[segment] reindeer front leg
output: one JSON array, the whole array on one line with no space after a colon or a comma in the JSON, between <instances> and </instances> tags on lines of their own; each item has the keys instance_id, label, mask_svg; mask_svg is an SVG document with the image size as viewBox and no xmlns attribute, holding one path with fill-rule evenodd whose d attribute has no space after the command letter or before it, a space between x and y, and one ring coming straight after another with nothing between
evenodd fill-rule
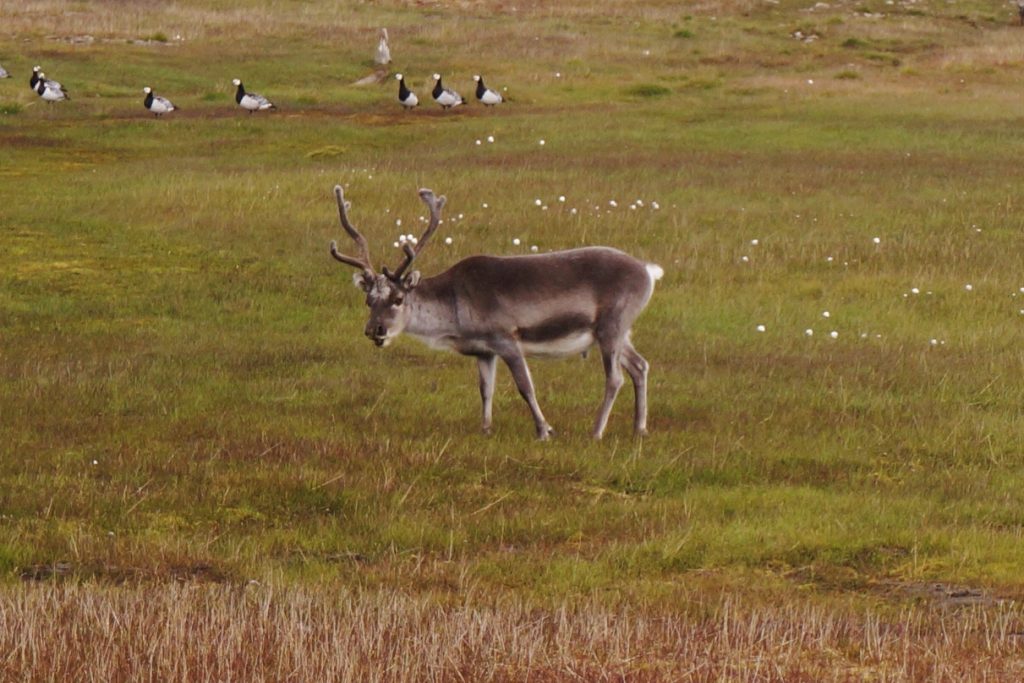
<instances>
[{"instance_id":1,"label":"reindeer front leg","mask_svg":"<svg viewBox=\"0 0 1024 683\"><path fill-rule=\"evenodd\" d=\"M536 400L532 381L526 361L518 345L513 339L501 345L503 347L497 352L509 367L518 390L529 406L534 419L538 439L546 440L555 432L546 421Z\"/></svg>"},{"instance_id":2,"label":"reindeer front leg","mask_svg":"<svg viewBox=\"0 0 1024 683\"><path fill-rule=\"evenodd\" d=\"M485 434L490 434L492 425L492 409L496 370L496 356L492 354L477 356L479 376L479 385L482 402L482 429Z\"/></svg>"}]
</instances>

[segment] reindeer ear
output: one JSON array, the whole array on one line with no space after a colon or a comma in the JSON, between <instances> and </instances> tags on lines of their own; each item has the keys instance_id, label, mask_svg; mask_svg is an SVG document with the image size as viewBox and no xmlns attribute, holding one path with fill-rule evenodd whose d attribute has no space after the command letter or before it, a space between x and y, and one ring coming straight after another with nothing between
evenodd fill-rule
<instances>
[{"instance_id":1,"label":"reindeer ear","mask_svg":"<svg viewBox=\"0 0 1024 683\"><path fill-rule=\"evenodd\" d=\"M367 292L373 287L373 282L362 272L357 272L353 274L353 282L355 286L361 289L365 292Z\"/></svg>"},{"instance_id":2,"label":"reindeer ear","mask_svg":"<svg viewBox=\"0 0 1024 683\"><path fill-rule=\"evenodd\" d=\"M412 271L412 272L404 276L402 282L403 287L406 291L410 291L416 287L420 281L421 275L419 271Z\"/></svg>"}]
</instances>

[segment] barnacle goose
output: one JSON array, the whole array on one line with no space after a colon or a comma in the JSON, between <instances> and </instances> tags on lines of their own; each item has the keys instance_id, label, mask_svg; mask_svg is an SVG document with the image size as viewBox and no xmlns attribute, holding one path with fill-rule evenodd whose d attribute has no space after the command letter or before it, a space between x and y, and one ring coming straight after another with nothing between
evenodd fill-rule
<instances>
[{"instance_id":1,"label":"barnacle goose","mask_svg":"<svg viewBox=\"0 0 1024 683\"><path fill-rule=\"evenodd\" d=\"M46 102L51 103L66 100L70 100L68 93L58 82L46 79L44 73L39 72L36 88L36 93Z\"/></svg>"},{"instance_id":2,"label":"barnacle goose","mask_svg":"<svg viewBox=\"0 0 1024 683\"><path fill-rule=\"evenodd\" d=\"M259 110L276 109L275 105L263 96L256 93L246 92L240 79L236 78L231 82L238 87L235 96L237 104L251 114Z\"/></svg>"},{"instance_id":3,"label":"barnacle goose","mask_svg":"<svg viewBox=\"0 0 1024 683\"><path fill-rule=\"evenodd\" d=\"M436 82L432 92L432 95L436 102L441 105L445 110L465 103L464 98L452 89L443 86L440 74L435 73L433 76Z\"/></svg>"},{"instance_id":4,"label":"barnacle goose","mask_svg":"<svg viewBox=\"0 0 1024 683\"><path fill-rule=\"evenodd\" d=\"M487 106L493 106L503 102L503 98L501 94L493 90L486 87L482 78L480 75L474 75L473 79L476 83L476 98L482 103Z\"/></svg>"},{"instance_id":5,"label":"barnacle goose","mask_svg":"<svg viewBox=\"0 0 1024 683\"><path fill-rule=\"evenodd\" d=\"M414 108L418 105L418 96L406 86L403 75L400 73L396 75L396 79L399 83L398 99L401 105L407 110Z\"/></svg>"},{"instance_id":6,"label":"barnacle goose","mask_svg":"<svg viewBox=\"0 0 1024 683\"><path fill-rule=\"evenodd\" d=\"M143 105L157 117L169 112L176 110L176 107L167 99L163 97L154 95L150 86L145 86L142 91L146 94Z\"/></svg>"},{"instance_id":7,"label":"barnacle goose","mask_svg":"<svg viewBox=\"0 0 1024 683\"><path fill-rule=\"evenodd\" d=\"M40 66L37 65L32 68L32 75L30 79L30 87L33 91L37 91L37 87L39 82L43 77ZM49 80L50 86L57 89L64 90L63 85L56 81Z\"/></svg>"}]
</instances>

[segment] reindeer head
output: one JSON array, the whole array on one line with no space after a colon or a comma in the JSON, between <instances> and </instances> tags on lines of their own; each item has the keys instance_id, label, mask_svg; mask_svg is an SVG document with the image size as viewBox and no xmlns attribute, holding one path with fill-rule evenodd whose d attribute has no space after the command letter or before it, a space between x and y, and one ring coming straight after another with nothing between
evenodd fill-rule
<instances>
[{"instance_id":1,"label":"reindeer head","mask_svg":"<svg viewBox=\"0 0 1024 683\"><path fill-rule=\"evenodd\" d=\"M404 260L394 272L385 267L379 275L372 267L366 240L349 222L347 212L350 204L344 200L341 185L334 187L342 226L359 248L361 257L355 258L338 253L336 242L332 241L330 247L331 255L340 262L361 269L353 277L354 284L366 293L366 304L370 309L370 317L363 332L378 346L386 346L405 329L409 315L406 299L419 283L420 276L419 270L405 273L440 224L440 213L446 201L444 196L436 197L430 189L420 189L419 195L429 208L431 216L427 229L414 246L407 242L403 244Z\"/></svg>"}]
</instances>

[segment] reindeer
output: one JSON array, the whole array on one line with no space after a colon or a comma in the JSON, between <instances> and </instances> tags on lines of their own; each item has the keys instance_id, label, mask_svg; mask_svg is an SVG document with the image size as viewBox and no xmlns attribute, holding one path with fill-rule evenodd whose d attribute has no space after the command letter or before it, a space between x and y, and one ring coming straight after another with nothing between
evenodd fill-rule
<instances>
[{"instance_id":1,"label":"reindeer","mask_svg":"<svg viewBox=\"0 0 1024 683\"><path fill-rule=\"evenodd\" d=\"M526 356L565 356L584 353L594 344L600 348L606 375L605 392L592 432L595 439L601 439L616 397L624 381L622 368L629 374L635 389L634 432L639 436L646 434L648 363L630 343L630 327L652 296L655 281L664 274L660 267L607 247L580 248L546 254L505 257L478 255L464 259L437 276L422 278L420 272L408 270L438 228L446 198L423 188L418 193L431 212L428 226L418 242L403 244L404 261L392 272L385 266L380 274L373 269L366 239L350 222L342 187L334 187L341 225L359 248L358 258L341 254L332 240L329 251L336 260L358 269L353 282L365 292L370 314L364 334L379 347L387 346L404 331L433 348L449 350L477 358L484 433L492 432L492 407L497 359L504 361L533 416L538 439L547 440L553 433L537 402Z\"/></svg>"}]
</instances>

